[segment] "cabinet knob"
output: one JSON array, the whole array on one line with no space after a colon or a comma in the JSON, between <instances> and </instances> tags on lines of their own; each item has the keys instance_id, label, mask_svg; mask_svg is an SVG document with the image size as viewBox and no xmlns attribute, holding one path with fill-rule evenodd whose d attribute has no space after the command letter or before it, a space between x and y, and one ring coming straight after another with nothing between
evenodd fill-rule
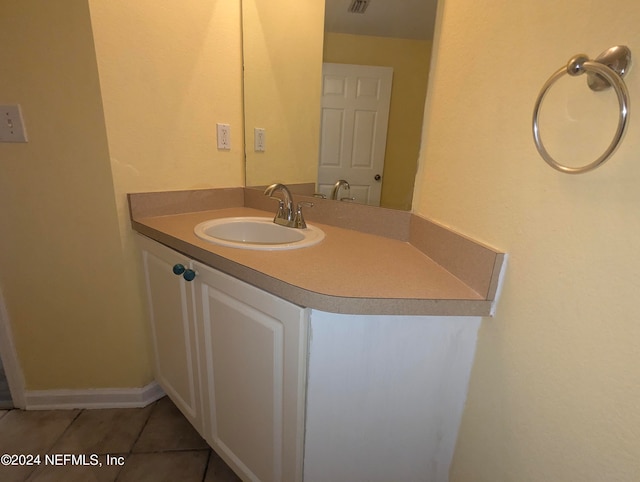
<instances>
[{"instance_id":1,"label":"cabinet knob","mask_svg":"<svg viewBox=\"0 0 640 482\"><path fill-rule=\"evenodd\" d=\"M184 272L183 277L186 281L190 282L191 281L196 278L196 273L195 271L190 269L186 269Z\"/></svg>"},{"instance_id":2,"label":"cabinet knob","mask_svg":"<svg viewBox=\"0 0 640 482\"><path fill-rule=\"evenodd\" d=\"M175 264L173 267L173 273L177 275L183 274L185 271L185 267L181 264Z\"/></svg>"}]
</instances>

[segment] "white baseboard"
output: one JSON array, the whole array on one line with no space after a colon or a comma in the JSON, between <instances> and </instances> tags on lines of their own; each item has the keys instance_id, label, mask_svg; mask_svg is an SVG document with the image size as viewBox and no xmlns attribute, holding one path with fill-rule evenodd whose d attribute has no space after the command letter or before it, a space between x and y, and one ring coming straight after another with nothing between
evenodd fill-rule
<instances>
[{"instance_id":1,"label":"white baseboard","mask_svg":"<svg viewBox=\"0 0 640 482\"><path fill-rule=\"evenodd\" d=\"M154 381L144 387L136 388L92 389L68 390L39 390L25 391L26 410L78 409L125 408L137 408L147 406L165 395L161 387Z\"/></svg>"}]
</instances>

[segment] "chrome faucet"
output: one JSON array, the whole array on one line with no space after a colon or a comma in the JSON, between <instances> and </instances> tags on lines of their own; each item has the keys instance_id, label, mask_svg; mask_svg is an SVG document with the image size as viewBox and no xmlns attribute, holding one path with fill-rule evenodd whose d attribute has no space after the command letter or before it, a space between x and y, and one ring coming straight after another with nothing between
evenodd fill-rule
<instances>
[{"instance_id":1,"label":"chrome faucet","mask_svg":"<svg viewBox=\"0 0 640 482\"><path fill-rule=\"evenodd\" d=\"M337 200L340 189L342 187L350 191L350 187L349 183L345 180L343 179L339 179L335 184L331 192L330 199L333 200Z\"/></svg>"},{"instance_id":2,"label":"chrome faucet","mask_svg":"<svg viewBox=\"0 0 640 482\"><path fill-rule=\"evenodd\" d=\"M302 212L302 206L307 206L312 207L314 203L306 202L299 202L294 212L292 194L285 185L279 183L275 183L266 188L264 194L279 201L278 209L274 218L273 222L280 225L295 228L303 229L307 227ZM273 195L278 192L282 192L282 199Z\"/></svg>"}]
</instances>

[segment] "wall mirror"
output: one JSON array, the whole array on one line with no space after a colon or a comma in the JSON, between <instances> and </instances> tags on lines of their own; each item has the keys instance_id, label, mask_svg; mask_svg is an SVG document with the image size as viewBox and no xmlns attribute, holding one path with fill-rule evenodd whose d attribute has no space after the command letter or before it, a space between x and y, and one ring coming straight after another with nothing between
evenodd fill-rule
<instances>
[{"instance_id":1,"label":"wall mirror","mask_svg":"<svg viewBox=\"0 0 640 482\"><path fill-rule=\"evenodd\" d=\"M341 188L337 196L347 202L364 202L389 208L410 210L420 144L437 0L242 0L244 74L246 185L260 187L273 182L281 182L296 186L298 192L309 194L317 192L330 196L333 184L342 177L350 182L350 189ZM357 104L335 106L331 97L343 97L342 89L357 93L360 98L379 97L381 84L362 66L390 68L392 72L386 133L382 134L379 120L386 112ZM368 200L366 194L378 183L379 199ZM383 167L369 165L382 151ZM369 168L365 181L352 176ZM341 72L347 64L355 69L353 74ZM339 67L337 74L329 69L333 64ZM353 170L340 171L344 166Z\"/></svg>"}]
</instances>

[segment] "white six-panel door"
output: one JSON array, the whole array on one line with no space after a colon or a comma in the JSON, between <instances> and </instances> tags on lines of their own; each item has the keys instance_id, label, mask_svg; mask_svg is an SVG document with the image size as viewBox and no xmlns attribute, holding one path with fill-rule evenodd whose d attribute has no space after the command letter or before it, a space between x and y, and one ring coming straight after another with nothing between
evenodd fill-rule
<instances>
[{"instance_id":1,"label":"white six-panel door","mask_svg":"<svg viewBox=\"0 0 640 482\"><path fill-rule=\"evenodd\" d=\"M380 203L393 72L392 67L385 67L324 63L322 95L320 148L318 178L318 191L328 196L335 182L340 179L347 180L351 187L350 195L357 202L378 206ZM340 196L346 195L342 190Z\"/></svg>"}]
</instances>

